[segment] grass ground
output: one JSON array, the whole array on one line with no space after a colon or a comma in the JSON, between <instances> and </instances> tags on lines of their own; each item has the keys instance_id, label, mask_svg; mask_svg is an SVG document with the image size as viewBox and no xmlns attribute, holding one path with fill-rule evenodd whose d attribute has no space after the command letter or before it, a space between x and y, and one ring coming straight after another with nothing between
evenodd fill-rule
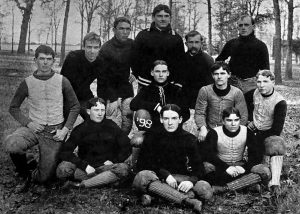
<instances>
[{"instance_id":1,"label":"grass ground","mask_svg":"<svg viewBox=\"0 0 300 214\"><path fill-rule=\"evenodd\" d=\"M186 213L193 213L188 209L184 209L163 202L158 200L150 207L142 207L134 193L127 187L119 189L109 188L86 190L72 190L65 192L58 188L46 188L39 186L35 186L25 193L21 194L17 194L14 192L17 182L15 178L12 164L1 146L0 151L0 213L13 214L11 213L27 214L35 213L50 214L113 213ZM221 196L215 196L213 201L208 203L204 206L203 213L210 214L232 214L245 213L250 214L255 213L259 214L290 213L295 214L300 212L300 140L293 136L293 132L300 129L300 77L298 80L286 82L277 88L286 98L288 102L288 113L284 127L283 136L287 143L288 151L285 160L282 176L282 192L278 206L271 205L269 200L270 196L268 192L264 191L261 193L238 192ZM0 69L0 95L1 99L0 108L0 139L3 143L3 137L13 132L19 125L8 113L8 109L10 101L17 87L24 77L30 74L27 72L19 72L18 69ZM296 66L295 73L299 78L300 68ZM26 111L26 104L22 110Z\"/></svg>"}]
</instances>

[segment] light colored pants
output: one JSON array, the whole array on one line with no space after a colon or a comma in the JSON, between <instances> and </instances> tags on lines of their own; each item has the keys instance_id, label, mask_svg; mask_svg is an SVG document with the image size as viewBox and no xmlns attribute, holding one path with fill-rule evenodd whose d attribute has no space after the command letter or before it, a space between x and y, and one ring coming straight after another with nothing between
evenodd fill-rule
<instances>
[{"instance_id":1,"label":"light colored pants","mask_svg":"<svg viewBox=\"0 0 300 214\"><path fill-rule=\"evenodd\" d=\"M245 94L247 92L257 88L256 79L256 77L249 78L245 79L242 79L231 75L229 83L234 86L238 88Z\"/></svg>"},{"instance_id":2,"label":"light colored pants","mask_svg":"<svg viewBox=\"0 0 300 214\"><path fill-rule=\"evenodd\" d=\"M53 130L60 129L62 125L55 126L46 126L42 132L38 133L34 133L30 128L24 127L19 128L5 139L4 144L6 151L13 154L25 154L28 149L38 144L39 150L39 161L37 169L33 171L32 176L33 180L40 183L44 183L49 180L55 175L55 171L58 163L58 154L62 144L62 142L58 142L53 139L54 133L49 133L53 131Z\"/></svg>"}]
</instances>

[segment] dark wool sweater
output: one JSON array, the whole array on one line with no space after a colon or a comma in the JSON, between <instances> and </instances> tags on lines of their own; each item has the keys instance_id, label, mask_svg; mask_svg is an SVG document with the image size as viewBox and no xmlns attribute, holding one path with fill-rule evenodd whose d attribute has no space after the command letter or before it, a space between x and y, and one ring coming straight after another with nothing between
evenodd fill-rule
<instances>
[{"instance_id":1,"label":"dark wool sweater","mask_svg":"<svg viewBox=\"0 0 300 214\"><path fill-rule=\"evenodd\" d=\"M165 60L167 63L170 72L170 76L169 80L182 84L182 77L184 76L183 72L184 46L182 38L176 33L172 30L170 26L166 30L161 31L156 28L154 23L152 23L150 29L146 29L140 32L136 37L134 41L134 55L133 66L132 68L134 76L138 78L139 83L144 85L148 85L152 80L150 73L154 60ZM142 80L146 78L146 81Z\"/></svg>"},{"instance_id":2,"label":"dark wool sweater","mask_svg":"<svg viewBox=\"0 0 300 214\"><path fill-rule=\"evenodd\" d=\"M211 56L204 52L200 50L197 54L193 56L188 52L184 55L186 56L185 60L186 66L185 65L186 70L186 74L184 87L183 87L186 92L187 97L188 95L189 104L189 108L194 109L195 107L196 101L200 88L206 85L212 84L213 80L212 76L210 72L210 67L214 64L214 60Z\"/></svg>"},{"instance_id":3,"label":"dark wool sweater","mask_svg":"<svg viewBox=\"0 0 300 214\"><path fill-rule=\"evenodd\" d=\"M206 138L206 141L201 144L200 146L202 154L203 154L204 160L209 162L216 166L217 170L224 171L229 167L229 165L218 157L218 136L217 132L213 129L211 129L208 134ZM243 166L248 172L255 165L259 164L261 162L262 158L262 153L259 151L260 147L258 144L254 135L250 130L247 130L246 146L248 147L248 159L247 164ZM228 131L223 125L223 131L225 135L232 138L238 135L240 131L240 129L236 132L233 133Z\"/></svg>"},{"instance_id":4,"label":"dark wool sweater","mask_svg":"<svg viewBox=\"0 0 300 214\"><path fill-rule=\"evenodd\" d=\"M229 64L230 70L232 74L243 79L250 78L255 76L259 70L265 69L269 69L269 56L267 47L264 42L256 38L253 31L253 33L246 37L240 36L227 42L223 48L220 54L216 59L216 61L224 61L231 56Z\"/></svg>"},{"instance_id":5,"label":"dark wool sweater","mask_svg":"<svg viewBox=\"0 0 300 214\"><path fill-rule=\"evenodd\" d=\"M122 131L113 121L106 119L99 123L87 119L86 121L78 126L73 130L69 139L63 144L62 149L59 156L62 160L74 163L79 169L85 170L88 164L94 167L102 166L106 160L110 160L114 163L119 163L124 161L130 154L130 141L128 137ZM78 156L74 155L74 150L78 145Z\"/></svg>"},{"instance_id":6,"label":"dark wool sweater","mask_svg":"<svg viewBox=\"0 0 300 214\"><path fill-rule=\"evenodd\" d=\"M129 82L129 78L130 72L133 43L133 39L128 39L127 41L123 42L118 41L114 36L112 39L104 43L100 50L99 55L103 63L103 68L99 80L97 88L97 92L98 96L106 100L110 100L112 102L116 100L120 97L124 99L129 97L133 97L133 90L132 86Z\"/></svg>"},{"instance_id":7,"label":"dark wool sweater","mask_svg":"<svg viewBox=\"0 0 300 214\"><path fill-rule=\"evenodd\" d=\"M204 168L201 156L200 155L198 145L199 144L197 138L193 135L185 131L180 126L175 132L171 133L167 132L162 126L159 132L152 133L150 132L146 133L145 140L142 147L137 164L137 168L141 171L142 170L151 170L157 173L158 176L162 179L166 179L169 175L173 174L179 174L184 175L191 176L190 181L195 184L204 174Z\"/></svg>"},{"instance_id":8,"label":"dark wool sweater","mask_svg":"<svg viewBox=\"0 0 300 214\"><path fill-rule=\"evenodd\" d=\"M148 110L152 118L153 126L160 124L159 120L160 116L156 109L159 103L163 108L163 105L160 94L159 86L163 87L165 98L165 104L177 104L182 110L183 123L184 122L189 119L190 115L189 109L187 104L186 97L180 87L171 83L167 82L163 84L159 84L153 81L150 85L142 88L139 92L132 100L130 104L130 109L134 111L141 109Z\"/></svg>"},{"instance_id":9,"label":"dark wool sweater","mask_svg":"<svg viewBox=\"0 0 300 214\"><path fill-rule=\"evenodd\" d=\"M86 59L84 50L77 50L75 51L71 51L67 56L65 60L61 70L61 74L68 78L76 94L79 101L85 101L90 99L94 97L92 92L90 89L90 85L98 76L100 72L101 68L101 61L97 58L94 62L90 62Z\"/></svg>"}]
</instances>

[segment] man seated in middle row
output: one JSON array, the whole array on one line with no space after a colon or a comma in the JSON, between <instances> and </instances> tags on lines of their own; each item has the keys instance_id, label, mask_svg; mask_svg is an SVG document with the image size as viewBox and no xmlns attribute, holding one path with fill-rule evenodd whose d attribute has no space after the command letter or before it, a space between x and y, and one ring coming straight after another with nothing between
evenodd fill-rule
<instances>
[{"instance_id":1,"label":"man seated in middle row","mask_svg":"<svg viewBox=\"0 0 300 214\"><path fill-rule=\"evenodd\" d=\"M214 84L208 85L201 88L198 95L195 108L195 122L199 130L199 134L198 138L200 141L204 141L209 130L221 125L222 125L222 114L223 110L229 107L235 107L240 111L241 115L241 124L246 125L248 117L247 107L244 96L241 90L229 84L228 80L231 74L227 65L223 62L216 62L211 68L211 73L214 80Z\"/></svg>"},{"instance_id":2,"label":"man seated in middle row","mask_svg":"<svg viewBox=\"0 0 300 214\"><path fill-rule=\"evenodd\" d=\"M115 183L127 177L129 170L129 166L124 161L130 154L130 145L128 136L111 120L105 118L105 101L100 98L92 98L87 103L87 113L90 117L72 131L69 139L63 145L59 156L62 161L59 165L56 172L58 179L67 180L67 179L80 181L80 183L76 183L71 181L66 182L65 187L97 187ZM78 155L74 154L74 150L78 145Z\"/></svg>"}]
</instances>

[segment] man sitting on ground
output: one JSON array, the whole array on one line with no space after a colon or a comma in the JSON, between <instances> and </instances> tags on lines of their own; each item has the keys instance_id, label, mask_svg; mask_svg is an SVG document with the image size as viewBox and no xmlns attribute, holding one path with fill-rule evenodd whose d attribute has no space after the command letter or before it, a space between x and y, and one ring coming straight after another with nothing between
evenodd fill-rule
<instances>
[{"instance_id":1,"label":"man sitting on ground","mask_svg":"<svg viewBox=\"0 0 300 214\"><path fill-rule=\"evenodd\" d=\"M190 206L195 211L200 213L202 206L202 202L194 197L195 195L203 200L212 198L212 188L208 182L200 180L204 174L204 166L200 155L198 152L198 142L196 137L182 129L182 115L181 108L174 104L168 104L162 107L160 114L161 116L160 120L163 126L151 133L151 131L146 133L146 137L141 149L141 153L137 163L137 167L140 172L135 177L133 183L133 187L138 191L143 194L141 202L145 205L150 204L152 198L148 194L158 196L173 203Z\"/></svg>"},{"instance_id":2,"label":"man sitting on ground","mask_svg":"<svg viewBox=\"0 0 300 214\"><path fill-rule=\"evenodd\" d=\"M122 162L130 155L130 145L128 136L111 120L105 118L105 103L103 99L99 98L92 98L87 103L87 112L90 117L72 131L71 135L67 142L63 144L62 150L59 155L62 160L57 169L57 177L61 179L73 179L81 181L80 183L71 182L67 182L65 186L82 187L97 187L115 183L126 177L128 173L128 165ZM74 155L74 150L78 145L78 155Z\"/></svg>"}]
</instances>

